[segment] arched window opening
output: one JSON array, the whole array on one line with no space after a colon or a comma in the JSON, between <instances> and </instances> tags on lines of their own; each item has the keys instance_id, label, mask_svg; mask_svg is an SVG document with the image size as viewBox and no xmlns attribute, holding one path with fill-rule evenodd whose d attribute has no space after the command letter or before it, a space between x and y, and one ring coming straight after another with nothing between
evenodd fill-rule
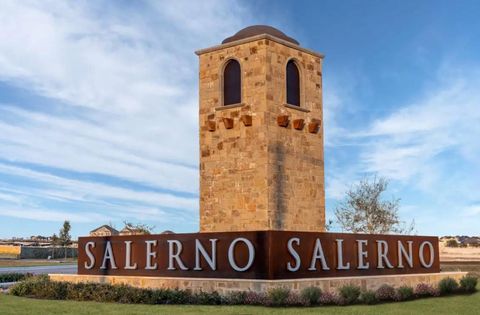
<instances>
[{"instance_id":1,"label":"arched window opening","mask_svg":"<svg viewBox=\"0 0 480 315\"><path fill-rule=\"evenodd\" d=\"M224 70L223 81L223 95L224 105L228 105L241 103L241 74L240 65L238 61L234 60L229 60Z\"/></svg>"},{"instance_id":2,"label":"arched window opening","mask_svg":"<svg viewBox=\"0 0 480 315\"><path fill-rule=\"evenodd\" d=\"M290 60L287 64L286 70L286 74L287 104L298 106L300 106L300 80L299 71L294 61Z\"/></svg>"}]
</instances>

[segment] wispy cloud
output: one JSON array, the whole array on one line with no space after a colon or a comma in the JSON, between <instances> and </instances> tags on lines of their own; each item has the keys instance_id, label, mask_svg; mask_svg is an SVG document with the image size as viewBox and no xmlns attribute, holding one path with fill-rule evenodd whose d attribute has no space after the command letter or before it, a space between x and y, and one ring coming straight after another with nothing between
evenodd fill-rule
<instances>
[{"instance_id":1,"label":"wispy cloud","mask_svg":"<svg viewBox=\"0 0 480 315\"><path fill-rule=\"evenodd\" d=\"M413 104L401 104L384 117L376 118L362 130L351 130L344 126L346 132L340 134L331 145L331 150L338 149L331 163L334 168L327 176L327 196L334 200L341 199L348 186L367 174L377 174L391 179L393 192L410 204L415 204L416 211L408 211L407 207L401 211L408 218L416 218L424 230L428 229L434 215L437 229L462 231L471 226L471 222L464 221L452 222L448 213L477 214L477 208L468 205L478 202L480 163L478 159L480 155L480 75L480 66L455 65L445 62L438 70L439 76L433 80ZM350 144L343 153L338 150L345 143ZM340 163L343 154L347 157L349 163ZM425 204L424 199L431 200Z\"/></svg>"},{"instance_id":2,"label":"wispy cloud","mask_svg":"<svg viewBox=\"0 0 480 315\"><path fill-rule=\"evenodd\" d=\"M163 221L167 218L196 218L198 185L197 90L197 59L193 51L213 44L235 32L248 21L248 8L240 4L216 1L186 1L164 2L155 1L114 3L110 2L4 1L0 4L0 89L13 89L30 95L32 100L26 101L22 98L0 104L0 156L6 163L0 163L0 198L4 203L0 208L0 215L38 220L60 221L66 218L83 222L88 214L95 221L104 221L109 218ZM62 211L58 203L74 205L77 210ZM64 175L63 170L77 175L88 174L89 180ZM85 214L78 212L91 207L95 209ZM108 183L96 180L100 177L108 177Z\"/></svg>"}]
</instances>

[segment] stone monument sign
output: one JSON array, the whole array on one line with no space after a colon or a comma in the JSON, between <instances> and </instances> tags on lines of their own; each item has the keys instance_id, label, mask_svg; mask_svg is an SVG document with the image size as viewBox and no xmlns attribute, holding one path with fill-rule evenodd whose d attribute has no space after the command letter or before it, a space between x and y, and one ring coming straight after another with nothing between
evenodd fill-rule
<instances>
[{"instance_id":1,"label":"stone monument sign","mask_svg":"<svg viewBox=\"0 0 480 315\"><path fill-rule=\"evenodd\" d=\"M223 290L227 288L261 290L274 285L286 285L283 279L298 279L287 284L296 290L299 285L321 285L324 278L334 281L335 277L349 277L350 281L364 285L369 277L395 275L389 278L382 278L383 283L404 283L439 278L438 237L325 233L324 153L323 149L322 54L301 47L298 42L276 29L268 26L250 26L224 40L221 45L197 51L200 60L199 81L200 189L200 232L186 234L136 235L84 237L79 238L78 276L72 276L71 281L104 281L128 283L141 286L166 287L194 288L202 290ZM416 278L406 276L423 274Z\"/></svg>"}]
</instances>

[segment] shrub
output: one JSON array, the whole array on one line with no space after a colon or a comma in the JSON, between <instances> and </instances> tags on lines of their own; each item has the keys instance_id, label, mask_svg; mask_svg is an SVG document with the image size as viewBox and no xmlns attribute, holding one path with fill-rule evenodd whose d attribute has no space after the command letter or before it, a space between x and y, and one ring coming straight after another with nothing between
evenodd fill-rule
<instances>
[{"instance_id":1,"label":"shrub","mask_svg":"<svg viewBox=\"0 0 480 315\"><path fill-rule=\"evenodd\" d=\"M353 304L357 302L361 292L360 288L358 286L350 285L344 285L346 286L342 286L339 290L340 296L344 299L346 304Z\"/></svg>"},{"instance_id":2,"label":"shrub","mask_svg":"<svg viewBox=\"0 0 480 315\"><path fill-rule=\"evenodd\" d=\"M269 290L268 293L268 304L272 306L281 306L286 304L286 301L290 294L290 290L287 288L277 287L279 288L274 288Z\"/></svg>"},{"instance_id":3,"label":"shrub","mask_svg":"<svg viewBox=\"0 0 480 315\"><path fill-rule=\"evenodd\" d=\"M360 296L360 298L359 298L362 303L370 305L375 304L379 301L378 300L374 291L369 291L363 291Z\"/></svg>"},{"instance_id":4,"label":"shrub","mask_svg":"<svg viewBox=\"0 0 480 315\"><path fill-rule=\"evenodd\" d=\"M322 292L319 299L320 304L325 305L332 305L339 304L340 298L338 295L328 292Z\"/></svg>"},{"instance_id":5,"label":"shrub","mask_svg":"<svg viewBox=\"0 0 480 315\"><path fill-rule=\"evenodd\" d=\"M250 291L246 293L245 298L245 304L248 305L266 305L267 303L267 296L263 293L261 293L253 292Z\"/></svg>"},{"instance_id":6,"label":"shrub","mask_svg":"<svg viewBox=\"0 0 480 315\"><path fill-rule=\"evenodd\" d=\"M410 300L414 298L414 291L412 287L406 286L402 286L398 288L397 291L396 297L398 301L405 301Z\"/></svg>"},{"instance_id":7,"label":"shrub","mask_svg":"<svg viewBox=\"0 0 480 315\"><path fill-rule=\"evenodd\" d=\"M199 292L192 295L192 304L211 305L220 305L222 302L222 297L218 294L219 293L215 291L210 293L208 292Z\"/></svg>"},{"instance_id":8,"label":"shrub","mask_svg":"<svg viewBox=\"0 0 480 315\"><path fill-rule=\"evenodd\" d=\"M236 292L231 292L226 295L224 300L224 304L231 305L240 305L247 304L246 302L247 296L247 292L243 291L240 291Z\"/></svg>"},{"instance_id":9,"label":"shrub","mask_svg":"<svg viewBox=\"0 0 480 315\"><path fill-rule=\"evenodd\" d=\"M446 295L454 293L458 288L458 284L456 280L452 278L446 277L448 278L441 279L439 282L438 287L441 295Z\"/></svg>"},{"instance_id":10,"label":"shrub","mask_svg":"<svg viewBox=\"0 0 480 315\"><path fill-rule=\"evenodd\" d=\"M293 306L321 304L326 305L341 305L352 304L360 301L365 304L374 304L379 301L396 300L409 300L415 296L420 297L436 296L450 292L455 292L458 285L453 279L444 279L438 284L441 288L437 289L428 284L420 283L413 289L409 287L401 287L395 291L392 286L382 285L376 292L368 291L361 292L359 287L351 285L341 287L338 294L327 292L323 292L318 288L312 287L306 288L299 294L293 293L287 288L275 288L266 293L246 292L236 292L223 296L216 292L202 292L192 293L188 290L180 290L162 289L154 290L137 288L125 285L117 285L90 283L72 283L51 281L47 276L33 276L14 285L10 290L12 295L45 299L109 302L124 303L159 304L191 304L214 305L224 304L235 305L246 305ZM472 276L465 276L460 281L461 292L475 292L478 278Z\"/></svg>"},{"instance_id":11,"label":"shrub","mask_svg":"<svg viewBox=\"0 0 480 315\"><path fill-rule=\"evenodd\" d=\"M4 274L0 274L0 283L12 282L16 282L21 281L25 279L33 276L33 274L29 273L6 273Z\"/></svg>"},{"instance_id":12,"label":"shrub","mask_svg":"<svg viewBox=\"0 0 480 315\"><path fill-rule=\"evenodd\" d=\"M394 300L396 296L395 291L395 290L392 286L385 284L378 288L375 294L377 299L380 301L390 301Z\"/></svg>"},{"instance_id":13,"label":"shrub","mask_svg":"<svg viewBox=\"0 0 480 315\"><path fill-rule=\"evenodd\" d=\"M46 274L41 276L38 276L29 278L25 280L14 285L10 290L11 294L20 296L35 297L45 299L53 299L62 300L67 298L67 290L68 284L63 282L51 282Z\"/></svg>"},{"instance_id":14,"label":"shrub","mask_svg":"<svg viewBox=\"0 0 480 315\"><path fill-rule=\"evenodd\" d=\"M320 297L322 292L320 288L314 287L307 287L302 290L300 295L304 302L307 306L312 305L317 305L319 302Z\"/></svg>"},{"instance_id":15,"label":"shrub","mask_svg":"<svg viewBox=\"0 0 480 315\"><path fill-rule=\"evenodd\" d=\"M289 306L306 306L305 300L298 294L296 293L290 292L290 293L286 300L286 305Z\"/></svg>"},{"instance_id":16,"label":"shrub","mask_svg":"<svg viewBox=\"0 0 480 315\"><path fill-rule=\"evenodd\" d=\"M463 292L468 293L472 293L476 291L477 281L478 283L478 278L474 276L468 275L466 275L460 279L460 290Z\"/></svg>"},{"instance_id":17,"label":"shrub","mask_svg":"<svg viewBox=\"0 0 480 315\"><path fill-rule=\"evenodd\" d=\"M438 290L435 289L435 288L428 284L424 283L420 283L415 287L414 292L415 296L418 297L425 297L438 296L439 294Z\"/></svg>"}]
</instances>

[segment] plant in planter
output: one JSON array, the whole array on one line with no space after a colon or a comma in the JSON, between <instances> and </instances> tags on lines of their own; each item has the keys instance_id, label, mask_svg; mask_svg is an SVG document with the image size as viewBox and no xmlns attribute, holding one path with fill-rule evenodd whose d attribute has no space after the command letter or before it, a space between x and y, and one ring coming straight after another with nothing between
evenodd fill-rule
<instances>
[{"instance_id":1,"label":"plant in planter","mask_svg":"<svg viewBox=\"0 0 480 315\"><path fill-rule=\"evenodd\" d=\"M289 118L288 115L279 115L277 118L277 122L278 126L285 127L287 127L289 122Z\"/></svg>"},{"instance_id":2,"label":"plant in planter","mask_svg":"<svg viewBox=\"0 0 480 315\"><path fill-rule=\"evenodd\" d=\"M294 120L293 121L293 127L297 130L302 130L304 126L304 119L296 119Z\"/></svg>"},{"instance_id":3,"label":"plant in planter","mask_svg":"<svg viewBox=\"0 0 480 315\"><path fill-rule=\"evenodd\" d=\"M392 286L385 284L378 288L375 294L377 299L380 301L391 301L395 300L396 296L396 294L395 290Z\"/></svg>"},{"instance_id":4,"label":"plant in planter","mask_svg":"<svg viewBox=\"0 0 480 315\"><path fill-rule=\"evenodd\" d=\"M340 296L344 299L345 299L346 304L353 304L358 302L359 297L361 293L360 287L353 285L345 285L343 286L338 289Z\"/></svg>"},{"instance_id":5,"label":"plant in planter","mask_svg":"<svg viewBox=\"0 0 480 315\"><path fill-rule=\"evenodd\" d=\"M212 132L216 130L216 122L212 120L208 120L210 121L207 121L207 124L208 130Z\"/></svg>"},{"instance_id":6,"label":"plant in planter","mask_svg":"<svg viewBox=\"0 0 480 315\"><path fill-rule=\"evenodd\" d=\"M455 279L447 277L441 280L440 281L438 285L439 290L441 295L446 295L451 294L457 291L458 287L459 287L458 283Z\"/></svg>"},{"instance_id":7,"label":"plant in planter","mask_svg":"<svg viewBox=\"0 0 480 315\"><path fill-rule=\"evenodd\" d=\"M415 297L413 288L408 286L402 286L398 288L396 294L396 299L399 301L405 301L413 299Z\"/></svg>"},{"instance_id":8,"label":"plant in planter","mask_svg":"<svg viewBox=\"0 0 480 315\"><path fill-rule=\"evenodd\" d=\"M252 126L252 116L250 115L245 115L247 114L243 115L242 115L240 119L243 122L244 126Z\"/></svg>"},{"instance_id":9,"label":"plant in planter","mask_svg":"<svg viewBox=\"0 0 480 315\"><path fill-rule=\"evenodd\" d=\"M308 131L311 133L317 133L319 128L319 124L320 125L318 121L314 120L312 120L308 125Z\"/></svg>"},{"instance_id":10,"label":"plant in planter","mask_svg":"<svg viewBox=\"0 0 480 315\"><path fill-rule=\"evenodd\" d=\"M476 288L478 280L477 277L470 275L466 275L460 279L460 290L463 292L468 293L472 293L476 291Z\"/></svg>"},{"instance_id":11,"label":"plant in planter","mask_svg":"<svg viewBox=\"0 0 480 315\"><path fill-rule=\"evenodd\" d=\"M224 124L226 129L232 129L234 124L233 120L232 118L228 118L224 117L223 119L222 117L222 120Z\"/></svg>"}]
</instances>

